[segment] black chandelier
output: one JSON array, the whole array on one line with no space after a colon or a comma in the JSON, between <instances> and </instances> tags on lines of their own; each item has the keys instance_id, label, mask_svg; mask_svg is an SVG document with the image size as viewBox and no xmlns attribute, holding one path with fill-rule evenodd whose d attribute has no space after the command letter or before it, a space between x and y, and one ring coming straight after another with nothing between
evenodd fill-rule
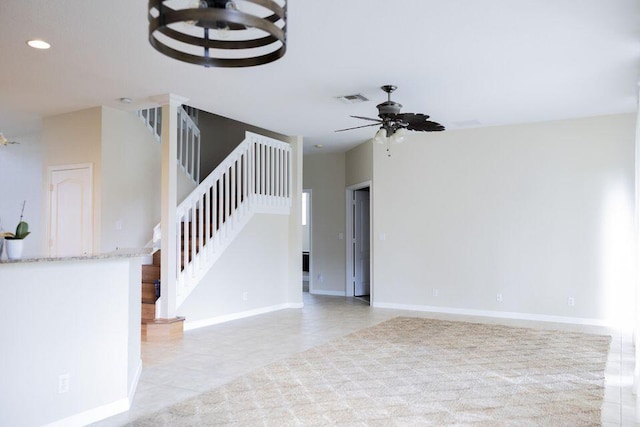
<instances>
[{"instance_id":1,"label":"black chandelier","mask_svg":"<svg viewBox=\"0 0 640 427\"><path fill-rule=\"evenodd\" d=\"M286 51L286 26L287 0L149 0L149 41L156 50L174 59L207 67L248 67L270 63L282 57Z\"/></svg>"}]
</instances>

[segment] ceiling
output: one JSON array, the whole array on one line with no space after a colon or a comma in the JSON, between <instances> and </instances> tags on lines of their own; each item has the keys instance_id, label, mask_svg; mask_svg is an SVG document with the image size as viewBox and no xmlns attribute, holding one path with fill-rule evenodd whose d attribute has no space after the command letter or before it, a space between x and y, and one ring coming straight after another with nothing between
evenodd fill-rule
<instances>
[{"instance_id":1,"label":"ceiling","mask_svg":"<svg viewBox=\"0 0 640 427\"><path fill-rule=\"evenodd\" d=\"M509 124L631 112L636 111L640 58L640 3L636 0L353 0L288 0L288 49L285 57L271 64L245 69L205 68L172 60L155 51L147 41L147 2L143 0L64 0L1 0L0 7L0 131L11 137L38 129L42 117L103 105L126 109L117 99L130 96L135 106L146 104L152 96L171 93L186 97L194 107L289 135L305 137L305 152L316 152L315 143L324 145L323 152L344 151L373 137L376 127L339 133L333 130L366 124L348 115L376 116L376 105L387 96L378 88L385 83L399 86L392 99L404 104L403 112L422 112L451 129ZM360 93L372 101L354 105L339 102L337 96ZM44 52L27 47L25 40L42 37L53 45Z\"/></svg>"}]
</instances>

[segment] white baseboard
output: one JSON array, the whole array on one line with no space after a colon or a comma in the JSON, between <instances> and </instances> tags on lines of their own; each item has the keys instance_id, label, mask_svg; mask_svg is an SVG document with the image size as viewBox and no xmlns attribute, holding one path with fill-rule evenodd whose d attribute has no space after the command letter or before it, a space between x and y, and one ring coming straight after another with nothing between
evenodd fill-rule
<instances>
[{"instance_id":1,"label":"white baseboard","mask_svg":"<svg viewBox=\"0 0 640 427\"><path fill-rule=\"evenodd\" d=\"M68 417L46 425L45 427L77 427L85 426L129 410L130 406L130 399L124 398L114 402L94 408L90 410Z\"/></svg>"},{"instance_id":2,"label":"white baseboard","mask_svg":"<svg viewBox=\"0 0 640 427\"><path fill-rule=\"evenodd\" d=\"M134 396L141 376L143 366L142 361L140 358L139 362L134 378L130 386L128 395L129 405L130 406L133 401Z\"/></svg>"},{"instance_id":3,"label":"white baseboard","mask_svg":"<svg viewBox=\"0 0 640 427\"><path fill-rule=\"evenodd\" d=\"M284 309L295 308L302 308L304 303L285 303L282 304L251 310L219 316L211 318L194 321L185 321L184 326L184 330L186 331L205 327L240 319L268 313Z\"/></svg>"},{"instance_id":4,"label":"white baseboard","mask_svg":"<svg viewBox=\"0 0 640 427\"><path fill-rule=\"evenodd\" d=\"M127 398L120 399L114 402L91 409L75 415L45 425L45 427L79 427L88 425L116 415L129 410L133 401L134 395L138 385L142 370L142 360L140 360L133 380L129 389L129 393Z\"/></svg>"},{"instance_id":5,"label":"white baseboard","mask_svg":"<svg viewBox=\"0 0 640 427\"><path fill-rule=\"evenodd\" d=\"M613 327L612 323L605 320L598 319L558 316L536 314L515 312L508 312L470 309L463 309L447 307L416 305L376 302L372 302L372 307L413 311L475 316L536 321L573 324L608 327Z\"/></svg>"},{"instance_id":6,"label":"white baseboard","mask_svg":"<svg viewBox=\"0 0 640 427\"><path fill-rule=\"evenodd\" d=\"M313 289L315 290L310 290L310 293L314 295L336 296L340 296L344 297L346 292L342 291L337 291L325 290Z\"/></svg>"}]
</instances>

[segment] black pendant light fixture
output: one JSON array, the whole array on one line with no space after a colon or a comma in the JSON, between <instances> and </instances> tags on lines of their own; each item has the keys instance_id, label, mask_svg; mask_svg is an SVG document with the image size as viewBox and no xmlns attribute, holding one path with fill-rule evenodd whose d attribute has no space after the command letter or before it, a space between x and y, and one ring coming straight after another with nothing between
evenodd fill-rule
<instances>
[{"instance_id":1,"label":"black pendant light fixture","mask_svg":"<svg viewBox=\"0 0 640 427\"><path fill-rule=\"evenodd\" d=\"M270 63L282 57L286 51L286 26L287 0L149 0L149 41L156 50L174 59L207 67L248 67Z\"/></svg>"}]
</instances>

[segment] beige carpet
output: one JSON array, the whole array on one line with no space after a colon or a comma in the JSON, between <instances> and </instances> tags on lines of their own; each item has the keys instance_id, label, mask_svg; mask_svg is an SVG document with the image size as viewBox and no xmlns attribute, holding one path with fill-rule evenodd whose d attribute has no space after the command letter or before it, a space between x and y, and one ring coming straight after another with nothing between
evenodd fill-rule
<instances>
[{"instance_id":1,"label":"beige carpet","mask_svg":"<svg viewBox=\"0 0 640 427\"><path fill-rule=\"evenodd\" d=\"M600 425L600 412L604 390L604 372L610 340L609 336L538 330L491 325L399 317L314 348L282 361L269 365L233 382L134 422L134 426L203 426L210 425L271 426L343 424L347 425L398 426L432 425L437 426L458 425L577 426Z\"/></svg>"}]
</instances>

